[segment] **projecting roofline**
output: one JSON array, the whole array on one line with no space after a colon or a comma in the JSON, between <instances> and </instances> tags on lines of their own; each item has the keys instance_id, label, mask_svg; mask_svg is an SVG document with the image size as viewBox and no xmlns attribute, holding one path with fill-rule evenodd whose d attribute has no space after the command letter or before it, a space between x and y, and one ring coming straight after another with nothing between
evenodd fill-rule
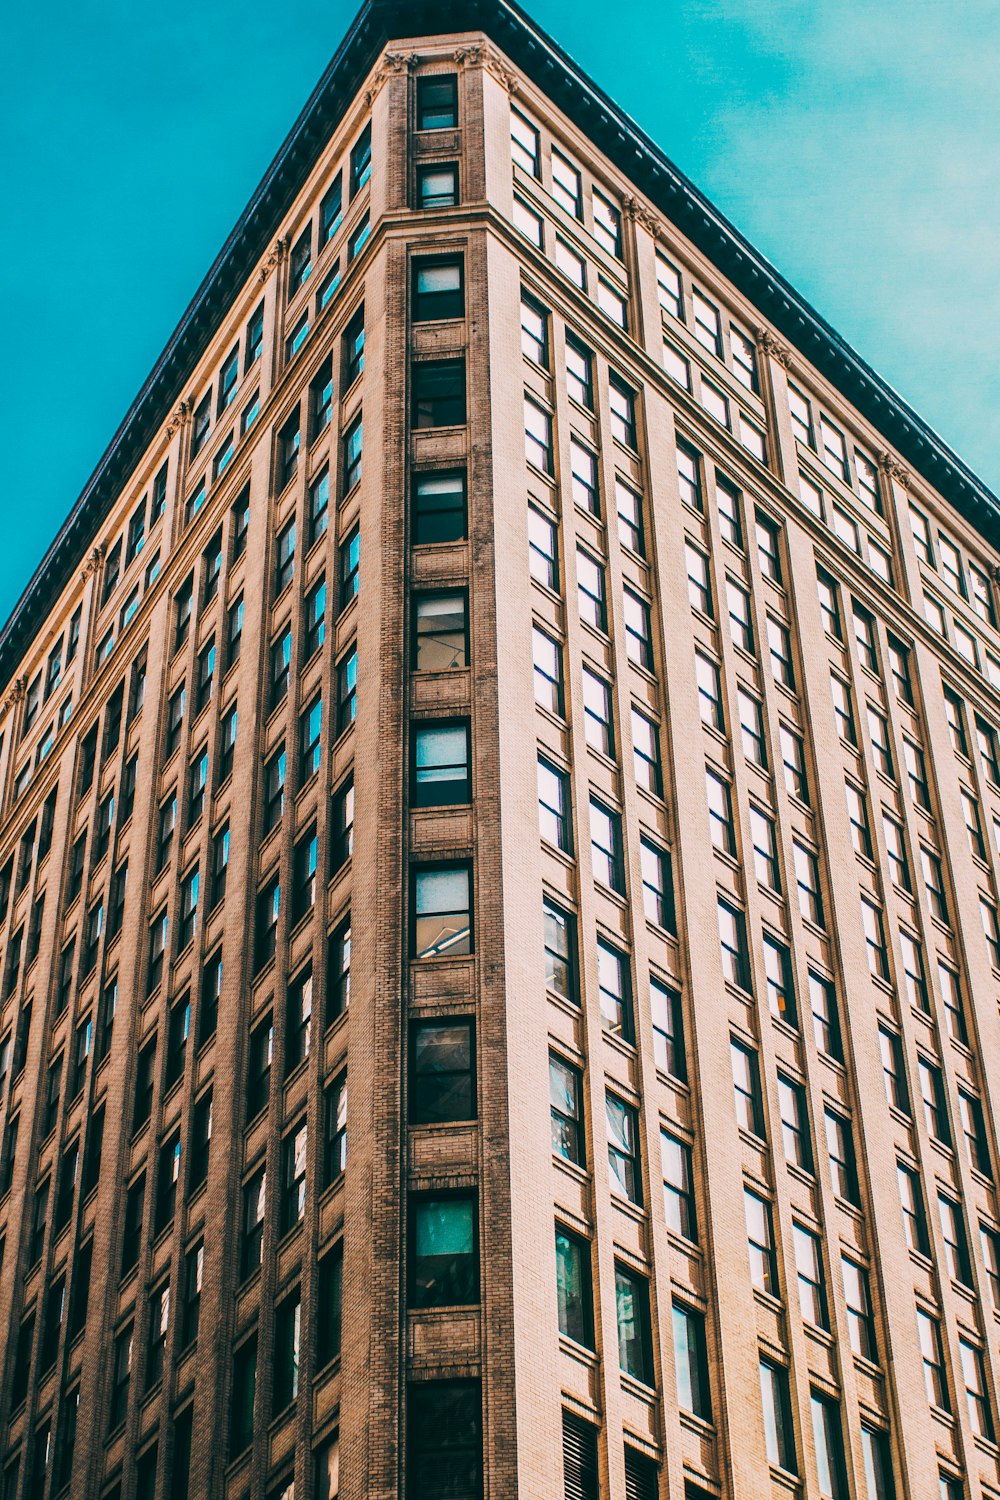
<instances>
[{"instance_id":1,"label":"projecting roofline","mask_svg":"<svg viewBox=\"0 0 1000 1500\"><path fill-rule=\"evenodd\" d=\"M1000 547L1000 500L918 415L789 284L640 129L512 0L366 0L305 106L202 283L81 494L0 633L0 691L8 683L49 609L80 563L132 470L173 408L225 308L264 253L326 142L384 46L394 39L482 30L732 282L776 330L867 418L906 461L995 548Z\"/></svg>"}]
</instances>

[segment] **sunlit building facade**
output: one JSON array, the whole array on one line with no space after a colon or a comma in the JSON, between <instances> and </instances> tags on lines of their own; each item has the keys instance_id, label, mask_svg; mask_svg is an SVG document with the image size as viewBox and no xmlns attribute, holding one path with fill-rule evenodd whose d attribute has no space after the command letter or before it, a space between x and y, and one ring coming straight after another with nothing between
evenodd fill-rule
<instances>
[{"instance_id":1,"label":"sunlit building facade","mask_svg":"<svg viewBox=\"0 0 1000 1500\"><path fill-rule=\"evenodd\" d=\"M0 637L0 1495L5 1500L757 1500L760 1496L935 1500L1000 1498L998 1423L1000 994L1000 675L997 500L556 46L505 0L370 4L360 13Z\"/></svg>"}]
</instances>

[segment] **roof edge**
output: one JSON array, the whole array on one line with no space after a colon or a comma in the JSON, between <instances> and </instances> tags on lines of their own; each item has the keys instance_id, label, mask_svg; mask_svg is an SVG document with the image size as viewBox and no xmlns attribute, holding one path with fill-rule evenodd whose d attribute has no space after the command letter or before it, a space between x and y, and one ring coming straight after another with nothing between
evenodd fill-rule
<instances>
[{"instance_id":1,"label":"roof edge","mask_svg":"<svg viewBox=\"0 0 1000 1500\"><path fill-rule=\"evenodd\" d=\"M117 498L120 489L170 411L213 334L220 316L265 250L322 148L326 133L348 107L380 50L392 39L481 30L573 121L650 201L706 255L796 349L894 446L900 455L994 547L1000 547L1000 500L961 458L820 315L633 121L513 0L366 0L236 223L0 633L0 692L5 688L55 597L62 591Z\"/></svg>"}]
</instances>

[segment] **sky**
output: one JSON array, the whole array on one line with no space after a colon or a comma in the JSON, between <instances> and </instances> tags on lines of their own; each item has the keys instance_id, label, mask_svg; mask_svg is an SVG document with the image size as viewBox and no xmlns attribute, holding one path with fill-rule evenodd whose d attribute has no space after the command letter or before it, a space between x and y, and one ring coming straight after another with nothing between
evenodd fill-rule
<instances>
[{"instance_id":1,"label":"sky","mask_svg":"<svg viewBox=\"0 0 1000 1500\"><path fill-rule=\"evenodd\" d=\"M993 81L1000 75L1000 6L983 0L634 0L610 12L595 0L526 0L530 13L995 491L1000 491L1000 115ZM0 621L5 620L351 21L355 0L208 0L183 8L114 0L54 0L11 10L0 76L0 113L6 185L0 204L0 287L8 345L0 376L5 462L0 479Z\"/></svg>"}]
</instances>

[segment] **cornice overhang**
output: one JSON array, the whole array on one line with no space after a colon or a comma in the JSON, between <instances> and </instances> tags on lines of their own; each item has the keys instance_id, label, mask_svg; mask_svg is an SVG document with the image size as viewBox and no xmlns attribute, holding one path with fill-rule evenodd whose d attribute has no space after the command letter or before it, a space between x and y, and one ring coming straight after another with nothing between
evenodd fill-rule
<instances>
[{"instance_id":1,"label":"cornice overhang","mask_svg":"<svg viewBox=\"0 0 1000 1500\"><path fill-rule=\"evenodd\" d=\"M626 114L511 0L367 0L239 219L0 634L0 691L11 680L51 607L90 547L127 479L175 405L228 306L267 249L333 130L352 102L380 51L392 40L470 31L483 31L539 89L567 115L645 196L718 267L788 342L868 419L911 467L942 495L994 548L1000 548L1000 501L961 459L762 256Z\"/></svg>"}]
</instances>

